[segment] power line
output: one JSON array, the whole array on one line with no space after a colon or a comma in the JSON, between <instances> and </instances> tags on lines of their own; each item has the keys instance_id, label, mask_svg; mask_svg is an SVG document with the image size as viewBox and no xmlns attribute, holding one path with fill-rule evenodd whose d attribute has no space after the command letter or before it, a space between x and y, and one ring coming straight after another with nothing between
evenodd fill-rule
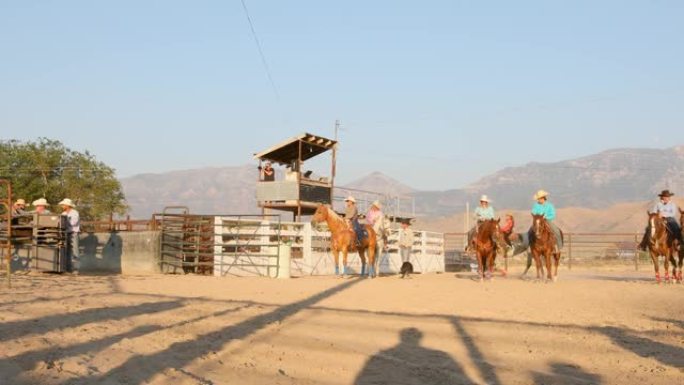
<instances>
[{"instance_id":1,"label":"power line","mask_svg":"<svg viewBox=\"0 0 684 385\"><path fill-rule=\"evenodd\" d=\"M265 57L262 47L255 30L253 23L246 5L245 0L241 0L241 2L244 12L250 27L251 32L261 58L262 63L277 100L280 100L280 96L272 76Z\"/></svg>"}]
</instances>

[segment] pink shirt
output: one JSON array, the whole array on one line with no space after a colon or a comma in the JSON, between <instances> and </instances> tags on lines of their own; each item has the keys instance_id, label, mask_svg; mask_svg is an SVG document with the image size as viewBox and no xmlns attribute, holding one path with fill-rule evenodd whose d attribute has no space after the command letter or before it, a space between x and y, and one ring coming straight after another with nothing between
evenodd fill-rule
<instances>
[{"instance_id":1,"label":"pink shirt","mask_svg":"<svg viewBox=\"0 0 684 385\"><path fill-rule=\"evenodd\" d=\"M379 210L369 210L366 215L366 223L372 226L376 223L376 221L382 217L382 212Z\"/></svg>"}]
</instances>

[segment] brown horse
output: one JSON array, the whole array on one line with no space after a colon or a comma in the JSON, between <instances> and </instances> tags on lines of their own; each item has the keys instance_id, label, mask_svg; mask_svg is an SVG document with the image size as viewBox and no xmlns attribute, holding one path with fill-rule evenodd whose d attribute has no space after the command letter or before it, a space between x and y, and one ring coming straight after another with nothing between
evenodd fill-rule
<instances>
[{"instance_id":1,"label":"brown horse","mask_svg":"<svg viewBox=\"0 0 684 385\"><path fill-rule=\"evenodd\" d=\"M478 225L477 232L473 242L474 244L478 262L478 277L481 283L486 278L491 279L494 271L494 264L497 252L497 244L504 245L504 240L499 228L500 219L493 219L483 221Z\"/></svg>"},{"instance_id":2,"label":"brown horse","mask_svg":"<svg viewBox=\"0 0 684 385\"><path fill-rule=\"evenodd\" d=\"M684 278L682 273L682 269L684 266L684 245L680 244L679 245L678 258L678 262L673 268L673 275L678 283L683 283ZM684 240L684 211L679 208L680 214L680 226L682 230L682 237ZM673 265L675 263L674 258L674 254L673 256L672 261Z\"/></svg>"},{"instance_id":3,"label":"brown horse","mask_svg":"<svg viewBox=\"0 0 684 385\"><path fill-rule=\"evenodd\" d=\"M531 252L534 259L537 271L537 280L541 279L543 275L542 262L541 257L544 257L545 266L547 274L547 280L556 281L558 273L558 268L561 254L560 250L556 251L557 240L551 226L543 215L536 215L532 214L533 219L532 228L533 236L530 243ZM552 257L554 261L554 269L552 269Z\"/></svg>"},{"instance_id":4,"label":"brown horse","mask_svg":"<svg viewBox=\"0 0 684 385\"><path fill-rule=\"evenodd\" d=\"M348 270L347 259L349 251L357 251L362 262L361 276L365 275L367 263L365 254L368 253L368 277L375 277L374 265L375 267L376 236L375 232L371 226L364 225L369 237L365 238L359 247L357 246L356 235L353 229L346 224L348 223L329 207L325 205L319 205L311 220L314 224L326 222L331 233L331 249L333 253L335 261L335 274L339 276L339 255L342 251L343 259L343 275L347 276Z\"/></svg>"},{"instance_id":5,"label":"brown horse","mask_svg":"<svg viewBox=\"0 0 684 385\"><path fill-rule=\"evenodd\" d=\"M661 217L659 213L653 213L647 212L649 219L649 224L650 232L648 235L648 246L650 255L654 265L656 281L660 284L661 280L659 265L659 257L664 256L665 283L670 281L669 264L670 260L675 265L674 272L676 279L677 275L674 254L679 246L674 236L670 235L667 228L666 219Z\"/></svg>"}]
</instances>

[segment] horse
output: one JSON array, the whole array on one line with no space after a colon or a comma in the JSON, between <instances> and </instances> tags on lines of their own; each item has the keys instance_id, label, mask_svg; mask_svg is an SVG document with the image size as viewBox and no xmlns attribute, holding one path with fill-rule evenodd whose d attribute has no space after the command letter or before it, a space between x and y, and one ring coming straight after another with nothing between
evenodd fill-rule
<instances>
[{"instance_id":1,"label":"horse","mask_svg":"<svg viewBox=\"0 0 684 385\"><path fill-rule=\"evenodd\" d=\"M478 226L477 233L474 239L475 250L478 262L478 277L481 283L486 278L491 279L494 271L494 264L497 252L497 241L501 246L505 242L499 228L500 219L489 219L481 222Z\"/></svg>"},{"instance_id":2,"label":"horse","mask_svg":"<svg viewBox=\"0 0 684 385\"><path fill-rule=\"evenodd\" d=\"M390 229L391 225L390 220L384 215L379 219L378 219L372 227L374 232L376 236L376 245L374 263L371 263L371 267L372 271L368 271L371 276L373 272L377 276L380 272L379 266L381 257L387 249L389 234L390 236Z\"/></svg>"},{"instance_id":3,"label":"horse","mask_svg":"<svg viewBox=\"0 0 684 385\"><path fill-rule=\"evenodd\" d=\"M337 214L333 209L328 206L320 204L317 208L311 220L312 224L317 224L322 222L326 222L331 233L331 248L335 261L335 275L339 276L339 255L342 251L343 259L343 274L345 277L348 273L347 259L349 251L357 251L362 262L361 276L366 275L366 253L367 251L369 265L368 272L369 277L374 277L374 272L377 241L375 231L371 226L365 225L364 227L368 234L368 237L362 241L360 246L357 246L356 234L352 228L348 226L346 221Z\"/></svg>"},{"instance_id":4,"label":"horse","mask_svg":"<svg viewBox=\"0 0 684 385\"><path fill-rule=\"evenodd\" d=\"M684 245L680 244L678 254L678 263L673 269L673 274L675 278L678 283L683 283L684 278L682 273L682 269L684 266ZM682 230L682 239L684 239L684 211L681 209L679 209L680 213L680 226ZM674 255L672 261L674 265Z\"/></svg>"},{"instance_id":5,"label":"horse","mask_svg":"<svg viewBox=\"0 0 684 385\"><path fill-rule=\"evenodd\" d=\"M558 267L560 259L560 250L556 250L557 240L551 226L543 215L532 214L533 219L532 228L534 237L531 239L530 246L532 255L535 261L537 272L537 279L540 280L543 275L541 256L544 256L547 273L547 280L556 281L558 273ZM552 269L552 257L554 261L554 269Z\"/></svg>"},{"instance_id":6,"label":"horse","mask_svg":"<svg viewBox=\"0 0 684 385\"><path fill-rule=\"evenodd\" d=\"M661 283L661 278L659 268L659 257L664 256L665 283L670 281L669 262L672 261L675 267L674 274L676 279L678 276L674 254L678 247L678 242L674 239L674 235L669 234L665 218L661 217L659 213L654 213L648 212L650 232L648 235L648 243L649 253L652 259L655 271L655 276L657 283Z\"/></svg>"}]
</instances>

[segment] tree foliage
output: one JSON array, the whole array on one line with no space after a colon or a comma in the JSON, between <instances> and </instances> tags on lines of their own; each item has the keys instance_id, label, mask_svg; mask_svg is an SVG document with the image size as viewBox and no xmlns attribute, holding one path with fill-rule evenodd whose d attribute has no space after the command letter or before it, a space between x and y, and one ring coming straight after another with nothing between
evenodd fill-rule
<instances>
[{"instance_id":1,"label":"tree foliage","mask_svg":"<svg viewBox=\"0 0 684 385\"><path fill-rule=\"evenodd\" d=\"M59 141L42 138L37 141L20 142L16 140L0 141L0 177L12 181L13 197L26 199L28 205L35 199L45 197L51 205L50 211L59 212L57 203L65 198L73 199L83 220L93 220L106 218L111 214L124 214L127 208L121 185L112 168L99 161L87 151L82 153L69 149Z\"/></svg>"}]
</instances>

